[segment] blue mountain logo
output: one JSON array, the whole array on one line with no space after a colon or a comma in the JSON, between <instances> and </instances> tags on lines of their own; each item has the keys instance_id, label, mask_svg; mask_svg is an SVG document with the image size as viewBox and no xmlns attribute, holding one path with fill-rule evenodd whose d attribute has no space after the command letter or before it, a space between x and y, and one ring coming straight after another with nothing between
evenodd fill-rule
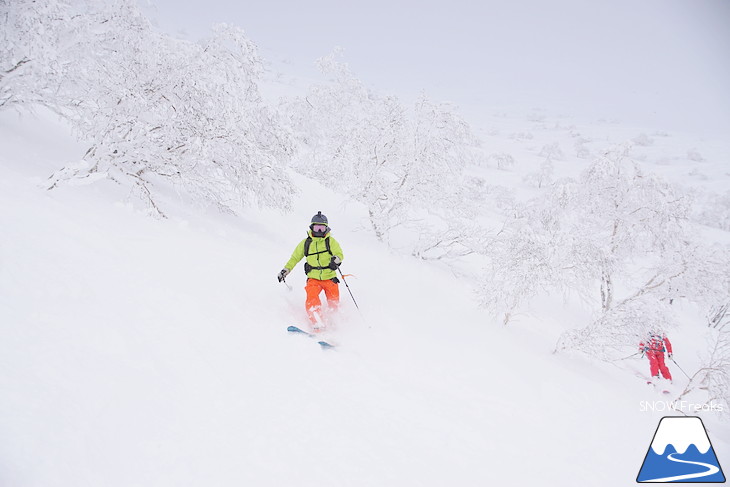
<instances>
[{"instance_id":1,"label":"blue mountain logo","mask_svg":"<svg viewBox=\"0 0 730 487\"><path fill-rule=\"evenodd\" d=\"M700 417L682 417L665 417L661 419L636 480L641 483L663 483L676 482L699 483L724 483L726 479Z\"/></svg>"}]
</instances>

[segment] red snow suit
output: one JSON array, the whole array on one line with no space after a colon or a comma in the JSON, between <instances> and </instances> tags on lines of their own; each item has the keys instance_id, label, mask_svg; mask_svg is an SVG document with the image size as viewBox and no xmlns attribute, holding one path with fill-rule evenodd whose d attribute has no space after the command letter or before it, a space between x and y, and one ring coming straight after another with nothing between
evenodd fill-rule
<instances>
[{"instance_id":1,"label":"red snow suit","mask_svg":"<svg viewBox=\"0 0 730 487\"><path fill-rule=\"evenodd\" d=\"M640 351L645 352L649 360L651 377L659 377L659 371L664 379L672 380L672 376L664 361L664 352L672 353L672 348L671 343L666 336L653 334L647 340L639 344Z\"/></svg>"}]
</instances>

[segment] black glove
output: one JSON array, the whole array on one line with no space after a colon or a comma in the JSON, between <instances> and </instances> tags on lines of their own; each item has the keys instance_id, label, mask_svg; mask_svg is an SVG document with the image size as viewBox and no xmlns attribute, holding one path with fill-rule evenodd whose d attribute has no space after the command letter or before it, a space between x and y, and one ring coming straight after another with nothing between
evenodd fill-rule
<instances>
[{"instance_id":1,"label":"black glove","mask_svg":"<svg viewBox=\"0 0 730 487\"><path fill-rule=\"evenodd\" d=\"M331 260L328 267L332 270L337 270L340 265L342 261L341 260L338 256L334 255L331 259Z\"/></svg>"},{"instance_id":2,"label":"black glove","mask_svg":"<svg viewBox=\"0 0 730 487\"><path fill-rule=\"evenodd\" d=\"M668 356L670 360L673 359L673 353L669 353Z\"/></svg>"},{"instance_id":3,"label":"black glove","mask_svg":"<svg viewBox=\"0 0 730 487\"><path fill-rule=\"evenodd\" d=\"M279 282L282 282L285 278L290 272L291 271L285 268L281 270L277 276L277 278Z\"/></svg>"}]
</instances>

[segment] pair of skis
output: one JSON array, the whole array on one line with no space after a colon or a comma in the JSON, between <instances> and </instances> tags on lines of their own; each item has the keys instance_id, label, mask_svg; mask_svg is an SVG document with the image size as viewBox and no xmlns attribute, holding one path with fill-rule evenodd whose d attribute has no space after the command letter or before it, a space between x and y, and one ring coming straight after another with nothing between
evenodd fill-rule
<instances>
[{"instance_id":1,"label":"pair of skis","mask_svg":"<svg viewBox=\"0 0 730 487\"><path fill-rule=\"evenodd\" d=\"M636 376L644 380L645 380L646 384L652 387L655 391L660 392L663 394L671 394L671 390L661 383L657 382L660 379L650 378L638 373L637 372Z\"/></svg>"},{"instance_id":2,"label":"pair of skis","mask_svg":"<svg viewBox=\"0 0 730 487\"><path fill-rule=\"evenodd\" d=\"M298 327L294 326L288 326L287 331L291 333L302 334L314 339L317 339L317 342L323 350L331 350L336 349L334 345L326 341L319 339L320 337L316 334L308 332Z\"/></svg>"}]
</instances>

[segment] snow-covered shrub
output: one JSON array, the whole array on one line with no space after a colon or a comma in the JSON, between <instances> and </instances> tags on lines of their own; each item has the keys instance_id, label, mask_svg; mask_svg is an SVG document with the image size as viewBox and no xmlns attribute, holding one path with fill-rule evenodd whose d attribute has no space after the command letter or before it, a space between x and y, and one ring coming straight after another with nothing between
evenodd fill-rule
<instances>
[{"instance_id":1,"label":"snow-covered shrub","mask_svg":"<svg viewBox=\"0 0 730 487\"><path fill-rule=\"evenodd\" d=\"M576 140L574 144L574 148L576 156L580 159L589 159L591 155L590 150L586 147L586 143L590 142L590 140L581 137Z\"/></svg>"},{"instance_id":2,"label":"snow-covered shrub","mask_svg":"<svg viewBox=\"0 0 730 487\"><path fill-rule=\"evenodd\" d=\"M552 160L549 156L541 164L540 169L536 172L528 174L524 178L525 182L538 188L541 188L551 182L553 178L554 170Z\"/></svg>"},{"instance_id":3,"label":"snow-covered shrub","mask_svg":"<svg viewBox=\"0 0 730 487\"><path fill-rule=\"evenodd\" d=\"M658 331L665 332L675 326L674 315L668 303L657 303L653 296L643 296L632 299L627 299L600 314L597 319L587 326L569 331L561 335L556 347L556 351L571 350L578 350L604 360L614 360L619 359L629 351L638 349L638 345L650 331Z\"/></svg>"},{"instance_id":4,"label":"snow-covered shrub","mask_svg":"<svg viewBox=\"0 0 730 487\"><path fill-rule=\"evenodd\" d=\"M538 155L547 159L560 161L565 160L564 154L560 147L559 143L556 142L551 144L547 144L543 146Z\"/></svg>"},{"instance_id":5,"label":"snow-covered shrub","mask_svg":"<svg viewBox=\"0 0 730 487\"><path fill-rule=\"evenodd\" d=\"M708 313L707 348L701 356L701 365L697 370L691 373L690 381L677 399L681 400L686 397L699 398L704 404L711 405L715 402L730 404L730 316L729 312L730 304L726 303L724 305L712 307ZM730 411L723 410L724 415L730 416Z\"/></svg>"},{"instance_id":6,"label":"snow-covered shrub","mask_svg":"<svg viewBox=\"0 0 730 487\"><path fill-rule=\"evenodd\" d=\"M508 187L499 185L484 185L485 198L486 196L494 207L495 208L501 210L507 210L515 207L515 196L514 191L510 190ZM479 206L483 209L489 210L489 207Z\"/></svg>"},{"instance_id":7,"label":"snow-covered shrub","mask_svg":"<svg viewBox=\"0 0 730 487\"><path fill-rule=\"evenodd\" d=\"M641 133L632 139L632 141L635 145L644 147L651 146L654 142L654 140L650 138L647 134L643 133Z\"/></svg>"},{"instance_id":8,"label":"snow-covered shrub","mask_svg":"<svg viewBox=\"0 0 730 487\"><path fill-rule=\"evenodd\" d=\"M513 156L507 153L494 153L489 155L487 159L490 163L495 165L498 169L503 170L510 168L515 165L515 160Z\"/></svg>"},{"instance_id":9,"label":"snow-covered shrub","mask_svg":"<svg viewBox=\"0 0 730 487\"><path fill-rule=\"evenodd\" d=\"M530 132L518 132L510 134L509 138L515 140L532 140L534 139L534 135Z\"/></svg>"},{"instance_id":10,"label":"snow-covered shrub","mask_svg":"<svg viewBox=\"0 0 730 487\"><path fill-rule=\"evenodd\" d=\"M698 223L730 232L730 190L723 194L709 193L702 193L697 196L698 202L692 215L694 220Z\"/></svg>"},{"instance_id":11,"label":"snow-covered shrub","mask_svg":"<svg viewBox=\"0 0 730 487\"><path fill-rule=\"evenodd\" d=\"M688 159L695 162L704 162L705 160L702 156L697 149L689 149L687 152L687 159Z\"/></svg>"}]
</instances>

